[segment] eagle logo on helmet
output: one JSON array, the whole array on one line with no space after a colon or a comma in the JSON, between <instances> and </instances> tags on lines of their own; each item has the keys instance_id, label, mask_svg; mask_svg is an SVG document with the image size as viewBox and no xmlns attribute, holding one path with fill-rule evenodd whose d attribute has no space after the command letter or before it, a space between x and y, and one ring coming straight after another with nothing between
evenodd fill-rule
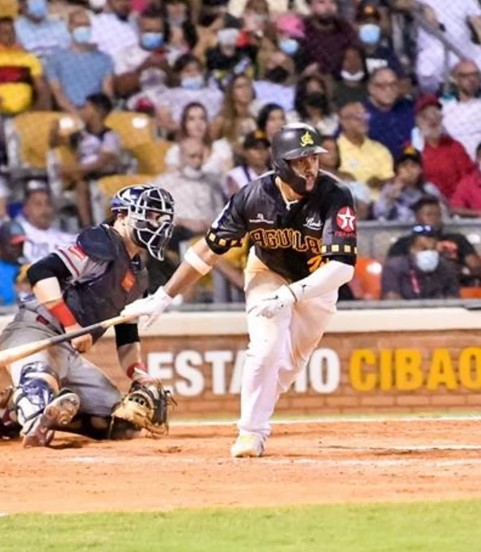
<instances>
[{"instance_id":1,"label":"eagle logo on helmet","mask_svg":"<svg viewBox=\"0 0 481 552\"><path fill-rule=\"evenodd\" d=\"M314 145L314 141L312 136L310 132L306 131L301 137L300 139L300 143L301 147L305 147L309 146Z\"/></svg>"}]
</instances>

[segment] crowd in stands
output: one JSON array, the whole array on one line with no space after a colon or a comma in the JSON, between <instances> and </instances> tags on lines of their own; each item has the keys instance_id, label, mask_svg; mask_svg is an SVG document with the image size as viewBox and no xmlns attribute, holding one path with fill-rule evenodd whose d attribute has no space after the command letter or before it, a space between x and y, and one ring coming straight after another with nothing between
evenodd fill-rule
<instances>
[{"instance_id":1,"label":"crowd in stands","mask_svg":"<svg viewBox=\"0 0 481 552\"><path fill-rule=\"evenodd\" d=\"M445 232L443 226L456 219L481 219L481 4L475 0L186 0L1 0L0 13L0 305L10 305L26 286L24 267L61 244L73 241L79 228L104 220L110 195L125 185L152 181L172 192L176 203L176 229L167 261L161 268L150 261L152 289L168 277L189 241L204 233L225 202L236 191L270 168L270 140L285 122L304 121L316 127L323 137L322 168L334 174L352 190L359 221L378 221L379 228L394 222L406 224L407 235L391 247L379 278L379 298L397 299L462 297L462 289L481 287L481 262L473 245L461 234ZM187 300L222 301L242 298L242 267L246 247L220 265ZM356 281L345 291L345 298L364 298Z\"/></svg>"}]
</instances>

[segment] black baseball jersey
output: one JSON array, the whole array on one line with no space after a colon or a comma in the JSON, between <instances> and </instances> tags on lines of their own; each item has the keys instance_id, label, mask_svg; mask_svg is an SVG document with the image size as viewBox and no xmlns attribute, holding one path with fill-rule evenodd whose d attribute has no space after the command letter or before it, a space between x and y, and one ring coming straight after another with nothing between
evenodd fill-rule
<instances>
[{"instance_id":1,"label":"black baseball jersey","mask_svg":"<svg viewBox=\"0 0 481 552\"><path fill-rule=\"evenodd\" d=\"M243 237L247 234L259 259L271 270L281 275L290 281L296 281L305 277L318 268L324 260L335 259L354 266L356 259L356 219L352 196L349 190L328 173L320 171L315 191L297 202L287 206L275 182L275 173L268 173L242 188L231 198L213 224L206 237L209 246L216 254L223 254L232 247L239 246Z\"/></svg>"}]
</instances>

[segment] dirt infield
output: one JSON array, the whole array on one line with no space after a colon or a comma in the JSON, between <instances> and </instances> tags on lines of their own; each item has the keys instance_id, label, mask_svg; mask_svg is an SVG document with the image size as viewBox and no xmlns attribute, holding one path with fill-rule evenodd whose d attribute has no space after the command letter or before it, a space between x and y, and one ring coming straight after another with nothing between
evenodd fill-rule
<instances>
[{"instance_id":1,"label":"dirt infield","mask_svg":"<svg viewBox=\"0 0 481 552\"><path fill-rule=\"evenodd\" d=\"M377 501L403 501L481 497L481 419L466 419L423 419L327 421L303 423L276 424L264 458L231 460L227 454L235 433L234 425L177 425L172 428L170 436L159 439L140 438L133 441L100 443L58 433L52 448L24 450L18 441L0 441L0 513L29 512L59 512L164 510L181 507L280 505Z\"/></svg>"}]
</instances>

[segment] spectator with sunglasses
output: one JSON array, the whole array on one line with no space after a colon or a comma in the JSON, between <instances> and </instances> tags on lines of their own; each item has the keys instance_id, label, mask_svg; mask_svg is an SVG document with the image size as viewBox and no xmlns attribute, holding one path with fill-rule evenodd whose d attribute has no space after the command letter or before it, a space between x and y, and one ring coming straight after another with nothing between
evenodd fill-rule
<instances>
[{"instance_id":1,"label":"spectator with sunglasses","mask_svg":"<svg viewBox=\"0 0 481 552\"><path fill-rule=\"evenodd\" d=\"M383 268L381 284L381 295L383 299L392 300L405 299L409 300L418 299L443 299L459 297L459 283L454 266L439 252L439 233L434 227L427 225L414 225L408 240L408 251L402 254L388 259Z\"/></svg>"}]
</instances>

